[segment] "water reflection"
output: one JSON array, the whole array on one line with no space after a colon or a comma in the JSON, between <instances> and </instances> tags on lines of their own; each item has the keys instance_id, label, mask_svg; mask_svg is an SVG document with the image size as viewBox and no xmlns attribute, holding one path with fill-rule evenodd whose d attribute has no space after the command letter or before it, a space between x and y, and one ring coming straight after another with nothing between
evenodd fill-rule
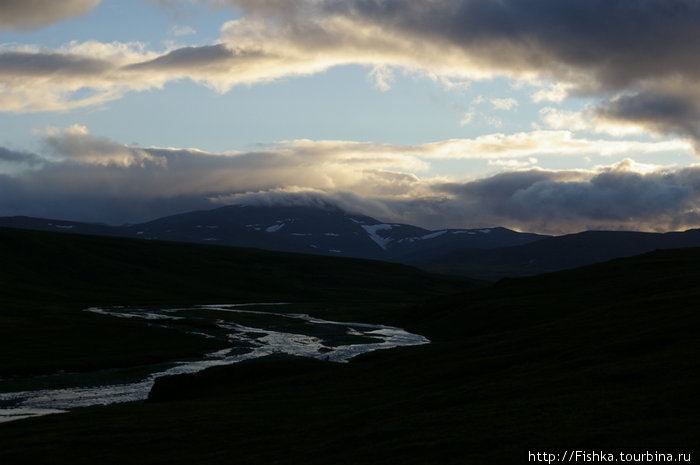
<instances>
[{"instance_id":1,"label":"water reflection","mask_svg":"<svg viewBox=\"0 0 700 465\"><path fill-rule=\"evenodd\" d=\"M425 344L429 342L425 337L394 327L360 323L349 323L329 321L303 314L282 313L248 309L244 307L265 307L282 303L268 304L231 304L159 309L111 308L90 308L85 311L114 317L146 319L167 327L169 321L181 321L187 319L207 319L215 324L187 331L205 337L224 339L231 343L231 347L208 354L201 359L175 362L155 371L137 382L86 387L77 387L4 393L0 393L0 423L28 417L64 412L71 409L145 400L157 377L168 375L193 373L215 366L226 365L277 353L324 359L336 362L346 362L358 355L380 349ZM244 321L253 320L257 326L236 322L236 316L231 313L240 315ZM175 328L184 329L179 323Z\"/></svg>"}]
</instances>

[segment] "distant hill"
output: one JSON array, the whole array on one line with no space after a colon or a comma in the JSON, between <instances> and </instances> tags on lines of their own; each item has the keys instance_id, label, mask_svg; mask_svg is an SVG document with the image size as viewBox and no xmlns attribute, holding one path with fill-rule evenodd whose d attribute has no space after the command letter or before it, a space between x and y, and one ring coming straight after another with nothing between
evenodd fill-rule
<instances>
[{"instance_id":1,"label":"distant hill","mask_svg":"<svg viewBox=\"0 0 700 465\"><path fill-rule=\"evenodd\" d=\"M525 244L548 236L515 232L504 228L429 230L411 225L381 222L368 216L351 214L331 205L317 207L295 206L253 206L233 205L210 210L190 212L166 217L140 224L117 226L111 226L50 219L19 217L0 218L0 226L62 232L103 235L257 248L282 251L404 262L429 259L459 248L487 249Z\"/></svg>"},{"instance_id":2,"label":"distant hill","mask_svg":"<svg viewBox=\"0 0 700 465\"><path fill-rule=\"evenodd\" d=\"M454 250L447 254L413 262L417 266L430 271L451 274L465 275L487 279L497 279L503 277L529 276L549 272L580 267L617 258L632 256L659 249L674 249L694 247L700 247L700 230L694 229L683 232L656 233L613 231L590 231L562 236L545 238L524 245L487 250L468 249Z\"/></svg>"},{"instance_id":3,"label":"distant hill","mask_svg":"<svg viewBox=\"0 0 700 465\"><path fill-rule=\"evenodd\" d=\"M591 231L554 237L513 231L502 227L475 229L453 229L431 230L405 224L383 222L368 216L352 214L330 204L317 206L254 206L236 205L169 216L140 224L112 226L51 219L20 217L0 217L0 226L38 230L242 247L309 254L370 259L409 264L431 272L459 275L488 280L531 275L572 268L661 249L700 247L700 230L666 233L610 231Z\"/></svg>"},{"instance_id":4,"label":"distant hill","mask_svg":"<svg viewBox=\"0 0 700 465\"><path fill-rule=\"evenodd\" d=\"M5 302L30 300L45 303L59 300L84 305L119 305L129 302L147 304L152 301L177 303L190 302L290 301L380 301L401 302L462 288L469 280L434 275L403 264L357 259L207 245L96 236L0 228L0 249L4 262L0 270L0 301Z\"/></svg>"}]
</instances>

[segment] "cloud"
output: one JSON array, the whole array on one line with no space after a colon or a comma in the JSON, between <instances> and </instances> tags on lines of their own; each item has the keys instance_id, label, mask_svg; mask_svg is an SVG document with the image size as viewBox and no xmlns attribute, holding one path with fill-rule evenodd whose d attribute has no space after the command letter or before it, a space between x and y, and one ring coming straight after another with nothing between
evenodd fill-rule
<instances>
[{"instance_id":1,"label":"cloud","mask_svg":"<svg viewBox=\"0 0 700 465\"><path fill-rule=\"evenodd\" d=\"M603 103L596 110L596 117L604 121L608 121L613 123L632 124L643 127L654 133L660 134L675 133L690 136L695 142L695 152L700 154L700 100L694 100L686 95L676 94L661 94L653 92L643 92L632 95L623 95Z\"/></svg>"},{"instance_id":2,"label":"cloud","mask_svg":"<svg viewBox=\"0 0 700 465\"><path fill-rule=\"evenodd\" d=\"M215 204L228 205L232 204L254 206L304 206L318 208L339 208L347 212L358 214L365 214L369 212L373 215L384 217L393 213L384 201L359 196L351 192L330 192L313 189L295 188L291 189L274 189L266 191L250 192L228 196L224 196L213 200Z\"/></svg>"},{"instance_id":3,"label":"cloud","mask_svg":"<svg viewBox=\"0 0 700 465\"><path fill-rule=\"evenodd\" d=\"M127 146L105 138L91 135L84 126L75 125L63 130L48 128L42 137L46 156L18 153L5 149L0 153L4 159L17 163L27 160L42 160L43 164L39 169L12 170L11 175L2 178L6 195L0 197L0 215L22 214L60 216L66 213L94 221L115 222L146 220L145 213L154 213L151 208L141 210L143 205L160 205L171 209L179 199L202 208L214 199L245 192L283 188L315 189L327 191L354 191L360 195L401 197L420 190L419 179L409 171L423 169L428 165L415 156L394 152L387 146L341 141L319 141L299 140L267 145L248 152L211 153L193 149ZM74 205L99 204L98 200L115 208L95 207L80 212ZM38 201L45 196L48 202ZM63 198L66 204L58 205Z\"/></svg>"},{"instance_id":4,"label":"cloud","mask_svg":"<svg viewBox=\"0 0 700 465\"><path fill-rule=\"evenodd\" d=\"M449 227L482 227L505 226L519 230L555 234L571 233L586 230L636 230L659 231L680 230L697 227L700 223L700 166L677 169L639 165L628 159L619 163L590 170L551 170L531 169L504 173L468 182L429 182L423 196L399 197L369 197L343 192L317 190L281 189L245 193L230 198L222 199L222 203L285 204L333 204L350 211L376 217L384 221L409 223L435 229Z\"/></svg>"},{"instance_id":5,"label":"cloud","mask_svg":"<svg viewBox=\"0 0 700 465\"><path fill-rule=\"evenodd\" d=\"M533 102L538 103L547 101L551 102L560 103L566 98L571 91L571 86L556 82L549 87L540 89L533 93L531 97Z\"/></svg>"},{"instance_id":6,"label":"cloud","mask_svg":"<svg viewBox=\"0 0 700 465\"><path fill-rule=\"evenodd\" d=\"M550 171L535 169L500 174L484 179L466 183L448 183L434 187L450 196L449 204L441 213L459 213L477 218L482 226L498 224L528 230L555 233L564 233L592 229L619 229L663 231L697 227L697 213L700 206L700 166L674 170L660 167L636 171L637 166L629 159L608 167L600 167L592 171Z\"/></svg>"},{"instance_id":7,"label":"cloud","mask_svg":"<svg viewBox=\"0 0 700 465\"><path fill-rule=\"evenodd\" d=\"M15 151L0 147L0 163L34 166L42 164L45 160L37 155L26 151Z\"/></svg>"},{"instance_id":8,"label":"cloud","mask_svg":"<svg viewBox=\"0 0 700 465\"><path fill-rule=\"evenodd\" d=\"M23 30L43 27L69 18L82 15L99 5L100 0L3 0L0 4L0 31L7 29Z\"/></svg>"},{"instance_id":9,"label":"cloud","mask_svg":"<svg viewBox=\"0 0 700 465\"><path fill-rule=\"evenodd\" d=\"M488 163L491 166L499 166L511 169L519 169L530 166L534 166L538 163L537 159L533 157L529 157L527 160L507 159L489 160Z\"/></svg>"},{"instance_id":10,"label":"cloud","mask_svg":"<svg viewBox=\"0 0 700 465\"><path fill-rule=\"evenodd\" d=\"M539 112L540 118L547 128L560 130L564 129L576 132L581 131L585 131L621 137L649 132L649 128L646 128L641 124L634 121L639 117L629 113L628 118L618 118L613 115L611 109L607 110L604 107L601 106L594 108L589 107L582 111L572 111L562 110L551 107L547 107L541 108ZM657 135L661 135L662 131L654 131Z\"/></svg>"},{"instance_id":11,"label":"cloud","mask_svg":"<svg viewBox=\"0 0 700 465\"><path fill-rule=\"evenodd\" d=\"M169 34L175 36L180 36L193 35L197 33L197 31L193 28L189 26L177 25L172 27L171 27L169 31Z\"/></svg>"},{"instance_id":12,"label":"cloud","mask_svg":"<svg viewBox=\"0 0 700 465\"><path fill-rule=\"evenodd\" d=\"M695 47L700 41L700 3L693 0L639 0L631 3L602 0L542 0L533 3L516 0L433 0L429 2L408 2L396 0L304 0L296 1L206 0L151 1L173 12L205 5L237 7L243 16L223 25L218 43L152 52L139 44L72 43L57 50L23 50L6 48L0 52L0 108L14 112L61 110L99 104L122 97L126 92L158 88L174 80L189 79L223 93L235 86L315 74L337 66L353 64L368 67L368 77L380 91L390 89L395 69L429 78L447 87L503 76L538 87L532 100L561 102L569 94L602 98L598 105L585 114L598 122L662 134L674 134L700 141L700 68ZM4 2L6 25L34 24L21 20L23 14L39 18L54 18L58 11L77 15L98 3L76 0L69 2L45 2L46 8L24 8L25 2ZM510 99L497 99L492 102L499 109L512 109L515 105Z\"/></svg>"},{"instance_id":13,"label":"cloud","mask_svg":"<svg viewBox=\"0 0 700 465\"><path fill-rule=\"evenodd\" d=\"M91 40L84 42L72 42L56 51L38 51L25 48L0 50L0 106L4 111L19 112L51 110L55 111L100 104L120 97L130 90L142 90L163 85L168 79L161 76L145 76L141 79L133 80L131 74L120 69L127 64L152 58L154 54L145 51L142 43L103 43ZM75 95L81 91L80 97Z\"/></svg>"},{"instance_id":14,"label":"cloud","mask_svg":"<svg viewBox=\"0 0 700 465\"><path fill-rule=\"evenodd\" d=\"M419 145L378 144L366 142L302 139L257 146L251 151L214 153L193 149L130 146L90 134L84 126L74 125L62 130L50 128L43 133L44 154L36 154L0 149L0 167L13 166L0 177L0 216L27 215L116 223L146 221L156 217L194 209L207 208L247 198L271 198L303 195L323 196L346 208L388 221L401 221L433 228L505 226L522 230L553 233L572 232L589 228L663 230L698 227L700 219L700 167L677 168L635 163L631 159L590 170L544 170L535 168L519 169L537 163L534 153L598 151L597 140L578 139L562 131L538 131L509 135L497 134L471 139L455 139ZM428 169L432 161L458 158L482 158L512 171L466 182L418 175ZM632 154L646 146L626 146ZM660 147L652 142L647 148Z\"/></svg>"},{"instance_id":15,"label":"cloud","mask_svg":"<svg viewBox=\"0 0 700 465\"><path fill-rule=\"evenodd\" d=\"M563 131L535 130L535 131L510 134L497 133L484 135L471 139L455 139L426 144L419 146L425 157L450 159L477 159L522 158L545 154L558 155L567 155L590 154L610 155L640 152L689 151L692 146L686 141L677 139L673 140L654 142L643 142L579 138L569 131Z\"/></svg>"},{"instance_id":16,"label":"cloud","mask_svg":"<svg viewBox=\"0 0 700 465\"><path fill-rule=\"evenodd\" d=\"M606 0L542 0L533 3L516 0L433 0L429 2L408 2L396 0L322 0L280 1L220 0L216 1L156 2L167 7L206 5L238 7L242 18L224 23L218 43L158 52L134 51L108 57L95 46L28 53L21 57L11 50L0 53L3 72L0 76L0 102L5 111L43 111L95 104L117 98L130 90L154 89L174 80L190 79L224 93L234 86L314 74L336 66L354 64L368 67L370 76L379 89L388 89L391 84L390 70L399 69L428 77L447 86L472 80L504 76L542 87L532 95L536 101L560 101L569 93L603 98L598 115L657 131L698 138L697 118L700 105L700 66L696 57L696 45L700 40L700 3L690 0L640 0L633 2L614 2ZM77 91L86 88L94 90L94 95L79 98ZM686 108L667 108L674 102L686 102ZM643 107L643 119L630 109ZM117 49L120 44L102 44ZM498 102L511 108L512 102Z\"/></svg>"},{"instance_id":17,"label":"cloud","mask_svg":"<svg viewBox=\"0 0 700 465\"><path fill-rule=\"evenodd\" d=\"M491 103L495 109L502 110L510 110L518 106L518 102L513 98L494 98L496 99L491 99Z\"/></svg>"},{"instance_id":18,"label":"cloud","mask_svg":"<svg viewBox=\"0 0 700 465\"><path fill-rule=\"evenodd\" d=\"M102 138L89 136L86 126L74 125L61 132L56 128L50 128L46 131L45 144L53 154L72 162L97 165L117 165L126 167L136 164L142 165L146 162L156 164L165 163L165 157L156 157L141 148L124 146L103 137Z\"/></svg>"},{"instance_id":19,"label":"cloud","mask_svg":"<svg viewBox=\"0 0 700 465\"><path fill-rule=\"evenodd\" d=\"M463 117L462 118L459 122L460 126L464 126L468 125L472 122L475 115L475 112L472 110L468 110L470 111L465 112Z\"/></svg>"},{"instance_id":20,"label":"cloud","mask_svg":"<svg viewBox=\"0 0 700 465\"><path fill-rule=\"evenodd\" d=\"M380 66L378 65L373 68L367 77L374 81L374 84L377 89L383 91L388 91L393 83L395 79L393 73L391 69L385 66Z\"/></svg>"}]
</instances>

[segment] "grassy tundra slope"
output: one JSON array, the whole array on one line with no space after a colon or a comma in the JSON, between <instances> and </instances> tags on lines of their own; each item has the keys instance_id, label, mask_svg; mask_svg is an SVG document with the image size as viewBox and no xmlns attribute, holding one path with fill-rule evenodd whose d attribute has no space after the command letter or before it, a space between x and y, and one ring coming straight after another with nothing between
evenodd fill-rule
<instances>
[{"instance_id":1,"label":"grassy tundra slope","mask_svg":"<svg viewBox=\"0 0 700 465\"><path fill-rule=\"evenodd\" d=\"M89 306L120 305L138 306L283 301L308 302L310 308L334 305L333 319L354 318L380 321L409 304L430 296L451 292L469 285L464 279L446 279L405 266L380 262L200 245L76 235L0 228L0 247L3 263L0 269L0 375L36 374L67 370L87 370L147 363L202 353L218 346L215 342L199 337L147 326L142 322L111 318L83 312Z\"/></svg>"},{"instance_id":2,"label":"grassy tundra slope","mask_svg":"<svg viewBox=\"0 0 700 465\"><path fill-rule=\"evenodd\" d=\"M166 378L156 384L149 402L80 411L0 425L0 463L38 463L50 456L53 463L197 463L414 464L527 463L528 451L577 450L618 450L630 447L661 451L677 448L688 451L694 445L699 431L697 388L698 383L697 302L700 297L700 249L662 251L559 273L509 280L424 302L402 310L382 313L389 320L432 338L431 345L377 352L343 365L307 360L272 358L204 371L195 375ZM395 296L398 288L380 289L388 283L369 283L366 299ZM205 279L187 291L194 299L214 290ZM417 293L416 282L406 282L405 291ZM365 284L349 281L352 295ZM313 281L305 289L315 295ZM345 296L341 285L333 291ZM436 280L428 288L439 287Z\"/></svg>"}]
</instances>

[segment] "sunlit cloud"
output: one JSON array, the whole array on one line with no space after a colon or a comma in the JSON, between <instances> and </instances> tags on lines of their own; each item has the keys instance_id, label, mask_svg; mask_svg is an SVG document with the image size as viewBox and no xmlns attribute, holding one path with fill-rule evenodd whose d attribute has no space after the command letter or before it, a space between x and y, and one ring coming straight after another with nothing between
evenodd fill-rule
<instances>
[{"instance_id":1,"label":"sunlit cloud","mask_svg":"<svg viewBox=\"0 0 700 465\"><path fill-rule=\"evenodd\" d=\"M138 147L130 147L118 144L105 137L94 137L89 135L86 126L74 125L62 131L56 128L51 127L46 130L44 141L50 152L65 160L82 164L105 165L114 165L126 167L136 164L143 166L146 162L158 165L167 163L165 157L157 157Z\"/></svg>"},{"instance_id":2,"label":"sunlit cloud","mask_svg":"<svg viewBox=\"0 0 700 465\"><path fill-rule=\"evenodd\" d=\"M644 127L629 120L617 119L605 117L601 115L599 110L590 108L583 111L574 111L562 110L551 107L545 107L539 110L540 119L548 129L564 129L572 131L585 131L606 134L618 137L643 134L650 131Z\"/></svg>"},{"instance_id":3,"label":"sunlit cloud","mask_svg":"<svg viewBox=\"0 0 700 465\"><path fill-rule=\"evenodd\" d=\"M700 41L700 4L696 2L641 0L625 3L596 0L546 0L533 4L512 0L499 1L475 0L416 2L349 0L341 3L329 0L273 1L224 0L210 1L160 1L151 2L167 9L232 6L242 13L240 18L223 24L218 42L207 45L155 51L131 44L87 42L70 44L59 49L31 51L5 48L0 53L0 109L13 112L54 111L101 104L122 97L126 92L160 88L169 82L187 79L223 93L235 86L316 74L337 66L356 65L367 67L369 79L378 90L390 90L396 70L424 76L449 89L500 76L536 87L532 95L534 102L560 102L572 94L604 99L589 110L610 128L643 130L666 135L675 134L700 140L700 74L695 44ZM99 2L74 0L69 2L39 2L3 2L2 27L28 27L87 11ZM492 103L498 110L513 109L516 104L509 99L493 99ZM189 29L179 28L172 33L191 33ZM460 124L469 124L468 113ZM485 122L498 127L497 119Z\"/></svg>"},{"instance_id":4,"label":"sunlit cloud","mask_svg":"<svg viewBox=\"0 0 700 465\"><path fill-rule=\"evenodd\" d=\"M500 110L510 110L516 108L518 105L518 101L513 98L495 98L490 101L494 108Z\"/></svg>"},{"instance_id":5,"label":"sunlit cloud","mask_svg":"<svg viewBox=\"0 0 700 465\"><path fill-rule=\"evenodd\" d=\"M491 166L495 166L502 167L510 169L521 169L527 167L531 167L537 165L538 161L535 157L530 157L526 160L516 159L504 159L488 160L488 164Z\"/></svg>"},{"instance_id":6,"label":"sunlit cloud","mask_svg":"<svg viewBox=\"0 0 700 465\"><path fill-rule=\"evenodd\" d=\"M476 113L472 110L465 112L459 123L461 125L459 126L464 126L468 125L473 121L475 114Z\"/></svg>"},{"instance_id":7,"label":"sunlit cloud","mask_svg":"<svg viewBox=\"0 0 700 465\"><path fill-rule=\"evenodd\" d=\"M388 91L391 87L395 80L393 72L391 69L385 66L375 66L370 72L368 76L369 79L374 82L374 86L378 89L382 91Z\"/></svg>"},{"instance_id":8,"label":"sunlit cloud","mask_svg":"<svg viewBox=\"0 0 700 465\"><path fill-rule=\"evenodd\" d=\"M124 145L104 137L91 135L85 126L74 125L64 129L49 128L41 132L45 153L39 154L0 149L0 166L15 167L0 176L0 215L29 214L115 223L143 221L189 209L200 209L253 198L264 201L300 196L322 197L387 221L399 221L433 227L489 227L498 225L521 230L552 233L574 232L586 229L618 229L667 230L700 226L700 167L680 168L636 161L631 157L645 150L660 149L666 142L617 146L630 155L622 161L589 169L549 170L538 168L537 153L577 154L599 150L604 141L577 138L567 131L538 131L506 135L496 134L470 139L455 139L417 145L383 144L350 141L301 139L261 145L252 150L212 153L192 148L143 147ZM450 159L481 159L504 172L468 181L428 175L431 162Z\"/></svg>"},{"instance_id":9,"label":"sunlit cloud","mask_svg":"<svg viewBox=\"0 0 700 465\"><path fill-rule=\"evenodd\" d=\"M700 3L687 0L612 2L605 0L542 0L534 3L517 0L432 0L424 3L395 0L147 0L176 18L179 25L163 31L172 39L198 33L182 19L202 8L227 8L235 20L222 22L216 41L185 47L166 40L157 43L76 41L50 47L27 44L0 44L0 111L16 113L58 111L101 106L130 94L162 88L177 81L189 81L222 94L237 86L301 79L336 68L351 66L364 68L367 87L388 93L406 83L402 79L420 80L454 96L456 138L407 144L367 141L302 139L312 134L293 134L296 139L258 145L249 150L214 153L201 149L126 145L105 137L92 135L84 125L42 129L39 152L0 148L0 214L79 214L89 204L102 205L92 211L95 221L133 221L229 201L328 197L348 205L353 202L386 219L435 226L503 226L543 232L568 232L585 229L616 228L665 230L700 225L698 207L699 168L636 162L671 155L700 153L700 68L696 46L700 41ZM24 31L87 13L98 4L98 0L54 2L25 0L0 2L0 30ZM443 168L461 160L498 174L469 181L434 177L436 164ZM604 156L609 164L584 170L545 170L538 167L539 160L585 159L590 168ZM487 86L473 83L498 78L520 92L493 94ZM521 118L542 106L531 125L511 125L514 115ZM472 131L490 127L489 133L477 135ZM478 86L479 98L465 91ZM571 102L587 102L573 111Z\"/></svg>"},{"instance_id":10,"label":"sunlit cloud","mask_svg":"<svg viewBox=\"0 0 700 465\"><path fill-rule=\"evenodd\" d=\"M195 29L189 26L181 25L178 25L170 27L169 34L175 36L181 36L194 35L198 32Z\"/></svg>"},{"instance_id":11,"label":"sunlit cloud","mask_svg":"<svg viewBox=\"0 0 700 465\"><path fill-rule=\"evenodd\" d=\"M420 146L425 157L449 159L476 159L521 158L547 154L556 155L574 155L587 154L616 155L628 153L641 153L676 151L690 152L692 145L689 141L679 139L655 142L645 142L579 138L569 131L536 130L536 131L507 134L499 133L483 135L472 139L456 139L431 143Z\"/></svg>"},{"instance_id":12,"label":"sunlit cloud","mask_svg":"<svg viewBox=\"0 0 700 465\"><path fill-rule=\"evenodd\" d=\"M572 86L557 82L547 87L541 88L533 93L531 97L534 103L548 102L559 103L565 100L569 93Z\"/></svg>"},{"instance_id":13,"label":"sunlit cloud","mask_svg":"<svg viewBox=\"0 0 700 465\"><path fill-rule=\"evenodd\" d=\"M153 87L161 87L168 79L162 76L151 76L135 81L120 68L128 64L153 57L153 53L145 51L142 43L103 43L92 40L84 42L72 42L55 51L37 51L11 47L0 51L0 107L5 111L23 112L28 111L64 110L99 104L122 97L128 90L143 90ZM83 92L82 96L75 96L79 92Z\"/></svg>"}]
</instances>

